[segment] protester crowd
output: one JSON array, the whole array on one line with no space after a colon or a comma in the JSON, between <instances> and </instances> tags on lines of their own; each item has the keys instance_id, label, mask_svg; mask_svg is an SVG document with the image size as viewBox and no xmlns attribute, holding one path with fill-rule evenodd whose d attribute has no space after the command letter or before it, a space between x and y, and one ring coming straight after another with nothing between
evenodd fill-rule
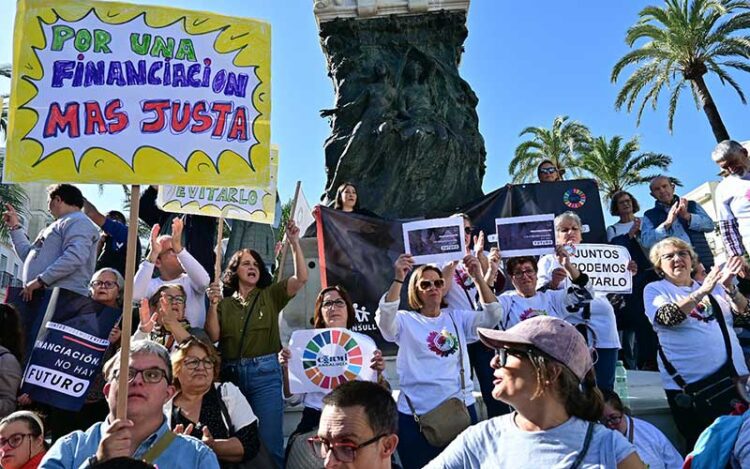
<instances>
[{"instance_id":1,"label":"protester crowd","mask_svg":"<svg viewBox=\"0 0 750 469\"><path fill-rule=\"evenodd\" d=\"M628 191L613 195L609 212L620 220L607 228L608 242L628 248L633 288L629 295L603 295L574 263L577 246L582 243L583 222L575 212L558 213L554 221L556 242L553 254L507 258L495 247L485 251L485 235L462 213L467 252L463 260L421 267L405 252L394 260L392 281L383 292L375 318L381 337L398 345L396 358L397 390L384 377L385 361L378 350L368 365L374 370L375 382L349 381L329 393L291 394L288 363L299 358L282 345L279 314L308 281L308 268L300 243L300 231L292 219L285 227L295 270L286 278L276 278L258 253L249 247L231 254L221 277L213 279L215 220L169 215L155 207L156 187L149 188L141 202L143 221L151 227L148 250L133 279L134 307L122 303L128 226L120 212L100 213L74 185L49 186L49 210L55 220L31 242L13 206L7 206L3 218L23 265L21 301L29 301L58 286L134 317L127 371L119 370L120 326L110 328L104 366L89 388L80 412L56 409L20 392L22 369L30 349L19 312L12 304L0 305L0 466L4 469L104 467L285 467L357 467L529 467L680 468L683 458L656 426L630 415L627 405L613 390L618 359L632 369L658 371L674 421L690 453L702 433L718 417L739 411L747 401L747 388L739 378L750 373L737 333L750 322L748 247L750 243L750 163L747 150L735 141L724 141L711 154L725 177L716 189L720 220L714 220L696 203L676 195L672 178L660 175L649 183L655 206L639 217L640 204ZM353 328L356 308L345 288L333 285L319 292L312 312L314 328ZM375 215L360 207L355 184L345 182L337 192L336 209L358 216ZM741 426L729 462L734 467L750 467L750 457L742 442L750 439L750 425ZM285 444L283 434L284 405L303 402L302 421ZM724 263L716 263L705 238L717 222L729 257ZM545 160L537 168L540 183L560 182L564 170ZM127 372L127 419L117 415L118 377ZM488 419L481 421L473 390L477 377Z\"/></svg>"}]
</instances>

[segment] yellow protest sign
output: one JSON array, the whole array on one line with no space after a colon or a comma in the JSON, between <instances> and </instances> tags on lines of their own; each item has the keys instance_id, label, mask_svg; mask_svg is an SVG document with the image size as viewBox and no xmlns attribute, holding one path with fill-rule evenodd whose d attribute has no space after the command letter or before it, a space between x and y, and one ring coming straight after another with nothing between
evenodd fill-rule
<instances>
[{"instance_id":1,"label":"yellow protest sign","mask_svg":"<svg viewBox=\"0 0 750 469\"><path fill-rule=\"evenodd\" d=\"M278 149L277 145L271 145L271 184L266 188L244 187L217 187L174 185L159 186L157 204L164 210L170 212L229 218L268 224L274 224L276 210L278 162Z\"/></svg>"},{"instance_id":2,"label":"yellow protest sign","mask_svg":"<svg viewBox=\"0 0 750 469\"><path fill-rule=\"evenodd\" d=\"M22 0L18 4L14 36L14 53L5 180L16 182L59 182L233 186L246 185L265 187L270 183L270 25L260 21L171 8L79 0Z\"/></svg>"}]
</instances>

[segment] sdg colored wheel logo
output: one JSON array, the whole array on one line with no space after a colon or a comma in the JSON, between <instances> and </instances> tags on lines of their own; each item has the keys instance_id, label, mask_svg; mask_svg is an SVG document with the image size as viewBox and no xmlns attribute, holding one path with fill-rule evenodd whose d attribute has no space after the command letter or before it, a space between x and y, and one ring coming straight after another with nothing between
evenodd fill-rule
<instances>
[{"instance_id":1,"label":"sdg colored wheel logo","mask_svg":"<svg viewBox=\"0 0 750 469\"><path fill-rule=\"evenodd\" d=\"M585 193L581 190L577 188L570 188L564 193L563 198L563 203L568 207L572 209L578 209L582 207L586 202L587 197Z\"/></svg>"},{"instance_id":2,"label":"sdg colored wheel logo","mask_svg":"<svg viewBox=\"0 0 750 469\"><path fill-rule=\"evenodd\" d=\"M322 388L331 390L343 383L355 379L361 371L363 363L362 349L353 336L343 331L332 330L322 332L314 336L305 347L302 359L304 372L311 382Z\"/></svg>"}]
</instances>

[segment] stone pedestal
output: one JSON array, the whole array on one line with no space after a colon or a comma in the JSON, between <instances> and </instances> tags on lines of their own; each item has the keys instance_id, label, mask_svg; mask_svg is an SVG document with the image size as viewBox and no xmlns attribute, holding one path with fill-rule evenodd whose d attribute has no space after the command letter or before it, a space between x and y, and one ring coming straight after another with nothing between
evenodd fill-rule
<instances>
[{"instance_id":1,"label":"stone pedestal","mask_svg":"<svg viewBox=\"0 0 750 469\"><path fill-rule=\"evenodd\" d=\"M325 142L325 161L327 176L326 196L329 201L334 198L337 187L345 181L357 185L361 206L387 217L412 217L444 213L482 195L481 188L485 167L484 141L479 133L476 107L478 100L471 88L459 75L458 68L467 32L465 24L468 1L402 0L375 1L315 1L314 8L319 24L321 42L336 95L334 108L323 110L320 114L330 119L332 134Z\"/></svg>"}]
</instances>

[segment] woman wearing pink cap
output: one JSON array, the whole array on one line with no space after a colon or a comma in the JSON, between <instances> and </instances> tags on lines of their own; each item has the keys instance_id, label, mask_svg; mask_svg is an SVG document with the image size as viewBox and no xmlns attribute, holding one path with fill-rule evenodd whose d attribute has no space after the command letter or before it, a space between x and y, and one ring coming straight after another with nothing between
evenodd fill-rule
<instances>
[{"instance_id":1,"label":"woman wearing pink cap","mask_svg":"<svg viewBox=\"0 0 750 469\"><path fill-rule=\"evenodd\" d=\"M540 467L641 469L645 467L636 453L635 447L619 432L613 432L597 422L602 415L603 398L595 383L591 354L581 334L570 324L560 319L547 316L538 316L519 323L506 331L478 328L478 334L482 342L497 352L491 363L495 371L493 397L515 407L515 412L485 421L471 427L456 438L441 455L429 464L427 468L473 468L488 467L499 468Z\"/></svg>"}]
</instances>

